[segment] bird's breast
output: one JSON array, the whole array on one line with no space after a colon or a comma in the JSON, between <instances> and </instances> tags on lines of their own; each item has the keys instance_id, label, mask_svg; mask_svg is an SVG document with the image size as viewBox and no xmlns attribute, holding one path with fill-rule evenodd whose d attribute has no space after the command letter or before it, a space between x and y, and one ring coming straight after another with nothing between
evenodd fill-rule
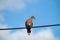
<instances>
[{"instance_id":1,"label":"bird's breast","mask_svg":"<svg viewBox=\"0 0 60 40\"><path fill-rule=\"evenodd\" d=\"M27 25L32 25L32 23L27 23Z\"/></svg>"}]
</instances>

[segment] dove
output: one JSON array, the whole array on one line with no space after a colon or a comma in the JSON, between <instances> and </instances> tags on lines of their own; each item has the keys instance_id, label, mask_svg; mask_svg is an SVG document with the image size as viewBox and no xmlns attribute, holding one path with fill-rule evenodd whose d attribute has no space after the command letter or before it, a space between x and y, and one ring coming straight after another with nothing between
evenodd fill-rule
<instances>
[{"instance_id":1,"label":"dove","mask_svg":"<svg viewBox=\"0 0 60 40\"><path fill-rule=\"evenodd\" d=\"M33 26L33 24L32 20L36 18L33 16L30 17L30 18L26 20L25 24L27 31L28 35L30 35L32 26Z\"/></svg>"}]
</instances>

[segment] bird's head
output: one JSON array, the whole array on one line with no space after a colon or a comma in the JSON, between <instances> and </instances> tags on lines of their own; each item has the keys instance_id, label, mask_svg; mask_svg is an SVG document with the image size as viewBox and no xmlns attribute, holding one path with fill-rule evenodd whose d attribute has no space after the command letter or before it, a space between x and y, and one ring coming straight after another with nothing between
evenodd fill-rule
<instances>
[{"instance_id":1,"label":"bird's head","mask_svg":"<svg viewBox=\"0 0 60 40\"><path fill-rule=\"evenodd\" d=\"M35 17L33 16L30 17L33 19L35 19Z\"/></svg>"}]
</instances>

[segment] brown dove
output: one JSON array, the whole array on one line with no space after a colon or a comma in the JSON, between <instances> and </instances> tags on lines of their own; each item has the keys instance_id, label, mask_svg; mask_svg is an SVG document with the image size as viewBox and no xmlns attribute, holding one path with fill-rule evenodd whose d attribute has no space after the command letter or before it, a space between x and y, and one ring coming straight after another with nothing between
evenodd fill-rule
<instances>
[{"instance_id":1,"label":"brown dove","mask_svg":"<svg viewBox=\"0 0 60 40\"><path fill-rule=\"evenodd\" d=\"M25 24L27 31L28 35L30 35L32 26L33 26L33 24L32 20L36 18L33 16L30 17L30 18L26 20Z\"/></svg>"}]
</instances>

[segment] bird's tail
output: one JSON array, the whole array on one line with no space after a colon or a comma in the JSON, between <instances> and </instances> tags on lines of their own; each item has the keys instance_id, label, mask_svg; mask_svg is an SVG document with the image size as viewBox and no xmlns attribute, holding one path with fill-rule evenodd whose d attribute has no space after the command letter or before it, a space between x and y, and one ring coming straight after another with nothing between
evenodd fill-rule
<instances>
[{"instance_id":1,"label":"bird's tail","mask_svg":"<svg viewBox=\"0 0 60 40\"><path fill-rule=\"evenodd\" d=\"M30 35L31 31L31 29L29 27L27 30L28 35Z\"/></svg>"}]
</instances>

